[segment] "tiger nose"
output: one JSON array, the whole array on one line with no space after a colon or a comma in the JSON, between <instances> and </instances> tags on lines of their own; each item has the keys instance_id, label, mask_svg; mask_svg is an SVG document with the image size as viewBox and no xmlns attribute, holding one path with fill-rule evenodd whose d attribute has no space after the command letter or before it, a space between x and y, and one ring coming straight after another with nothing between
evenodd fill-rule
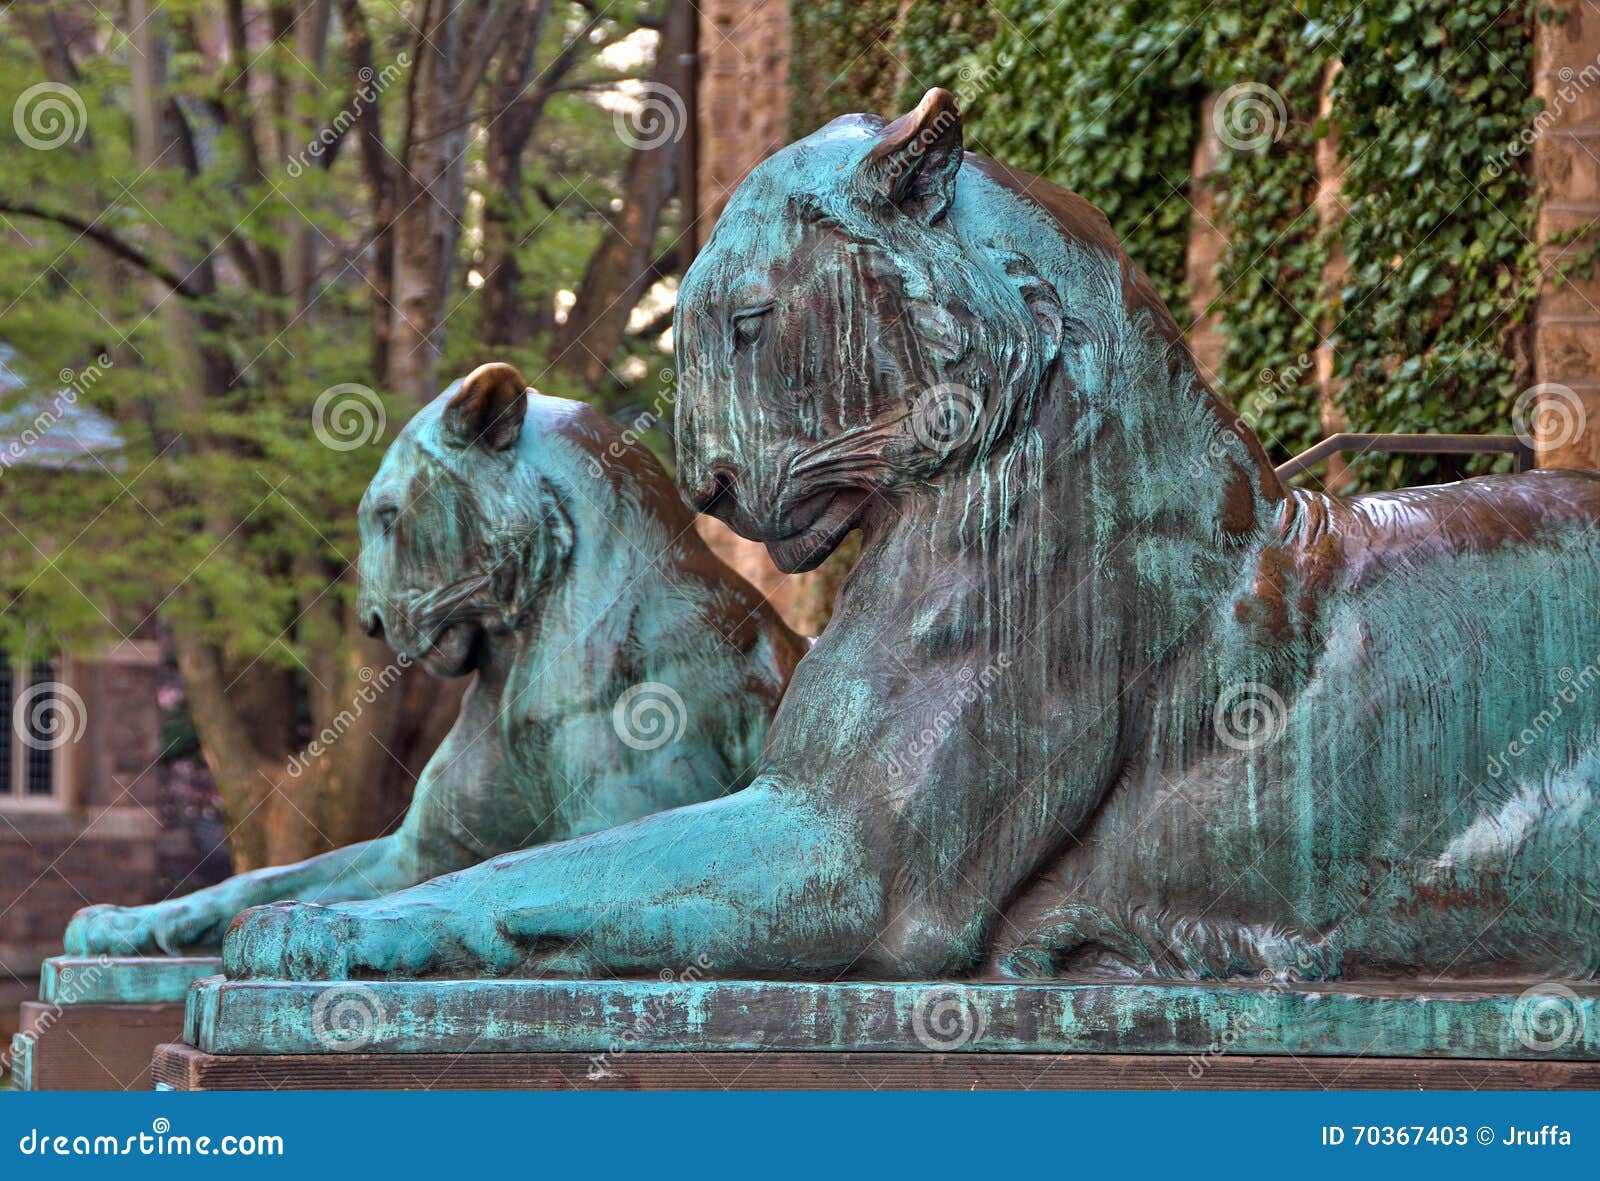
<instances>
[{"instance_id":1,"label":"tiger nose","mask_svg":"<svg viewBox=\"0 0 1600 1181\"><path fill-rule=\"evenodd\" d=\"M730 467L720 465L709 468L705 482L691 493L690 502L698 512L710 514L718 510L724 512L731 511L737 475Z\"/></svg>"}]
</instances>

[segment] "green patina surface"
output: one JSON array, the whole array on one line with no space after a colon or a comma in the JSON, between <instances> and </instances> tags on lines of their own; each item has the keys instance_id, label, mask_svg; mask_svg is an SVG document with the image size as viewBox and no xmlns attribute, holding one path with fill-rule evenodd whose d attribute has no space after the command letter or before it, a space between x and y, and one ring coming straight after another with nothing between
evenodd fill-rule
<instances>
[{"instance_id":1,"label":"green patina surface","mask_svg":"<svg viewBox=\"0 0 1600 1181\"><path fill-rule=\"evenodd\" d=\"M197 892L144 907L90 907L76 915L63 939L69 955L130 955L216 947L239 911L287 898L325 904L378 897L512 850L595 832L658 810L722 796L748 784L779 697L805 645L750 586L711 555L665 471L643 446L584 404L539 395L508 365L491 363L451 386L410 421L389 449L361 504L358 616L368 631L386 638L398 659L368 686L370 693L389 692L412 661L437 678L473 677L454 725L426 765L399 831L293 864L253 870ZM319 758L315 744L296 759Z\"/></svg>"},{"instance_id":2,"label":"green patina surface","mask_svg":"<svg viewBox=\"0 0 1600 1181\"><path fill-rule=\"evenodd\" d=\"M84 957L60 956L47 959L40 968L40 1002L64 1007L76 1005L182 1003L191 983L198 979L221 973L221 959L213 956L161 957Z\"/></svg>"},{"instance_id":3,"label":"green patina surface","mask_svg":"<svg viewBox=\"0 0 1600 1181\"><path fill-rule=\"evenodd\" d=\"M33 1090L33 1056L34 1046L33 1039L18 1033L13 1036L11 1044L10 1081L10 1090L24 1092Z\"/></svg>"},{"instance_id":4,"label":"green patina surface","mask_svg":"<svg viewBox=\"0 0 1600 1181\"><path fill-rule=\"evenodd\" d=\"M1253 433L1201 379L1177 326L1099 212L1071 193L965 150L952 96L934 91L899 121L848 116L773 155L743 181L679 288L679 482L688 496L795 571L812 567L857 526L863 548L825 632L797 667L745 791L488 862L374 901L274 907L245 915L223 948L230 976L303 980L646 975L693 962L722 979L1127 978L1205 980L1283 976L1303 980L1592 980L1600 964L1600 480L1590 473L1544 471L1343 499L1281 485ZM1454 1052L1448 1041L1414 1031L1411 1046Z\"/></svg>"},{"instance_id":5,"label":"green patina surface","mask_svg":"<svg viewBox=\"0 0 1600 1181\"><path fill-rule=\"evenodd\" d=\"M590 1053L794 1050L1075 1053L1274 1054L1600 1059L1600 986L1584 986L1568 995L1470 988L1357 988L1280 983L1007 983L692 981L227 982L219 978L200 983L189 995L185 1039L205 1052L223 1054L586 1052Z\"/></svg>"}]
</instances>

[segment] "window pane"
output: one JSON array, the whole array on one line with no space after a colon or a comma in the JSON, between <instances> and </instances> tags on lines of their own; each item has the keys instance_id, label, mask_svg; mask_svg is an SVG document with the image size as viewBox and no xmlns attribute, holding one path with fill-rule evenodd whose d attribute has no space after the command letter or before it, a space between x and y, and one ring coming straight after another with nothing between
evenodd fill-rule
<instances>
[{"instance_id":1,"label":"window pane","mask_svg":"<svg viewBox=\"0 0 1600 1181\"><path fill-rule=\"evenodd\" d=\"M26 727L26 744L24 793L31 797L47 797L53 794L55 752L71 730L70 707L55 690L56 680L54 666L48 662L33 665L27 714L23 720Z\"/></svg>"}]
</instances>

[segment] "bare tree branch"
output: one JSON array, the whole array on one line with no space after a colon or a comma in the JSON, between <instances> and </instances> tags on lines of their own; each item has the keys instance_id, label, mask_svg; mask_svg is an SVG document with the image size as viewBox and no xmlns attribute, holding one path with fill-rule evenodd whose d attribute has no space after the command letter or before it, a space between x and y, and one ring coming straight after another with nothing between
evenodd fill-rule
<instances>
[{"instance_id":1,"label":"bare tree branch","mask_svg":"<svg viewBox=\"0 0 1600 1181\"><path fill-rule=\"evenodd\" d=\"M29 203L0 198L0 213L29 217L55 223L97 243L121 259L135 266L167 286L175 293L191 299L203 298L205 292L178 275L173 270L103 227L83 220L71 214L44 209Z\"/></svg>"}]
</instances>

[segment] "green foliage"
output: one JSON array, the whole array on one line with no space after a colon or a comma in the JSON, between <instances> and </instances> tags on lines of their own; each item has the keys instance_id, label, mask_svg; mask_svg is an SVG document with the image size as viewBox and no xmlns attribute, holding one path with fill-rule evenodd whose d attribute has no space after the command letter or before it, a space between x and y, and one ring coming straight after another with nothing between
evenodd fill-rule
<instances>
[{"instance_id":1,"label":"green foliage","mask_svg":"<svg viewBox=\"0 0 1600 1181\"><path fill-rule=\"evenodd\" d=\"M1479 0L1400 0L1394 3L1165 0L999 0L992 4L911 4L898 29L898 47L882 56L905 63L897 108L907 108L928 85L945 85L962 97L972 147L1070 188L1104 208L1125 244L1184 324L1186 251L1194 217L1189 199L1202 96L1246 87L1218 118L1268 119L1267 136L1237 124L1238 148L1223 144L1211 179L1217 220L1227 239L1213 313L1226 337L1220 391L1243 411L1280 460L1324 435L1316 362L1319 345L1329 345L1340 413L1351 430L1505 433L1516 394L1529 383L1525 324L1538 292L1537 198L1520 140L1540 110L1531 92L1533 30L1540 6ZM1374 458L1356 469L1365 482L1391 484L1447 474L1451 460ZM1318 143L1336 144L1343 189L1326 211L1316 207ZM841 62L861 46L839 35L830 51ZM814 63L830 50L814 38L806 51ZM1475 458L1461 470L1484 470L1495 461ZM1592 253L1565 268L1589 266Z\"/></svg>"},{"instance_id":2,"label":"green foliage","mask_svg":"<svg viewBox=\"0 0 1600 1181\"><path fill-rule=\"evenodd\" d=\"M969 141L975 149L1070 188L1106 211L1136 261L1149 273L1169 305L1181 308L1189 211L1185 198L1195 137L1195 115L1202 87L1196 54L1201 32L1181 6L1164 0L1093 0L1079 5L1000 3L996 37L967 57L954 60L949 82L971 112Z\"/></svg>"},{"instance_id":3,"label":"green foliage","mask_svg":"<svg viewBox=\"0 0 1600 1181\"><path fill-rule=\"evenodd\" d=\"M793 97L790 114L791 138L800 138L842 114L861 112L888 114L894 105L899 64L896 58L896 19L900 0L823 0L817 3L791 4L790 75Z\"/></svg>"},{"instance_id":4,"label":"green foliage","mask_svg":"<svg viewBox=\"0 0 1600 1181\"><path fill-rule=\"evenodd\" d=\"M0 199L11 212L0 211L0 342L15 383L0 384L0 438L44 412L46 441L70 435L59 407L109 418L122 444L115 460L79 459L69 468L38 466L38 453L3 460L0 490L0 647L83 649L162 620L242 664L303 665L333 641L306 624L311 606L352 593L342 573L356 554L355 508L385 446L416 406L385 387L374 367L372 274L376 230L355 128L345 132L335 153L311 149L310 135L349 125L354 70L342 28L333 30L324 67L313 71L285 42L247 54L254 82L294 101L254 103L251 114L262 160L257 174L240 120L226 110L241 85L223 51L219 8L199 0L173 0L161 7L169 56L161 97L192 129L195 164L186 168L176 147L150 167L136 148L133 73L139 49L117 19L88 5L69 6L76 135L55 146L34 147L12 130L28 91L53 84L15 14L0 15ZM558 292L578 289L619 194L629 153L587 79L618 72L585 57L564 91L552 94L525 158L528 198L516 224L525 303L549 323ZM464 162L470 197L447 284L441 382L484 360L473 279L483 205L482 133L472 134ZM387 151L401 150L417 32L408 6L366 4ZM78 226L16 212L22 202L103 231L196 285L203 262L215 269L215 290L186 297L98 245ZM596 397L550 365L549 333L534 333L508 357L549 393ZM309 236L314 254L309 305L271 293L259 270L289 261L296 241ZM386 422L343 450L326 445L329 389L361 386L345 413ZM539 61L546 62L592 19L583 4L553 5ZM590 54L632 32L644 7L631 4L589 36ZM206 349L227 364L221 390L200 371ZM669 356L649 341L629 345L656 372ZM248 5L251 20L267 28L266 12Z\"/></svg>"},{"instance_id":5,"label":"green foliage","mask_svg":"<svg viewBox=\"0 0 1600 1181\"><path fill-rule=\"evenodd\" d=\"M1311 5L1325 26L1345 19L1335 36L1345 66L1332 95L1344 146L1345 174L1340 242L1349 265L1348 280L1331 308L1341 319L1334 336L1338 375L1348 380L1343 407L1353 429L1460 431L1506 431L1512 402L1528 377L1522 345L1525 321L1539 287L1535 191L1522 159L1495 173L1497 164L1541 109L1530 93L1533 5L1504 6L1482 0L1414 0L1345 12L1346 5ZM1402 477L1402 463L1391 460L1389 478Z\"/></svg>"}]
</instances>

